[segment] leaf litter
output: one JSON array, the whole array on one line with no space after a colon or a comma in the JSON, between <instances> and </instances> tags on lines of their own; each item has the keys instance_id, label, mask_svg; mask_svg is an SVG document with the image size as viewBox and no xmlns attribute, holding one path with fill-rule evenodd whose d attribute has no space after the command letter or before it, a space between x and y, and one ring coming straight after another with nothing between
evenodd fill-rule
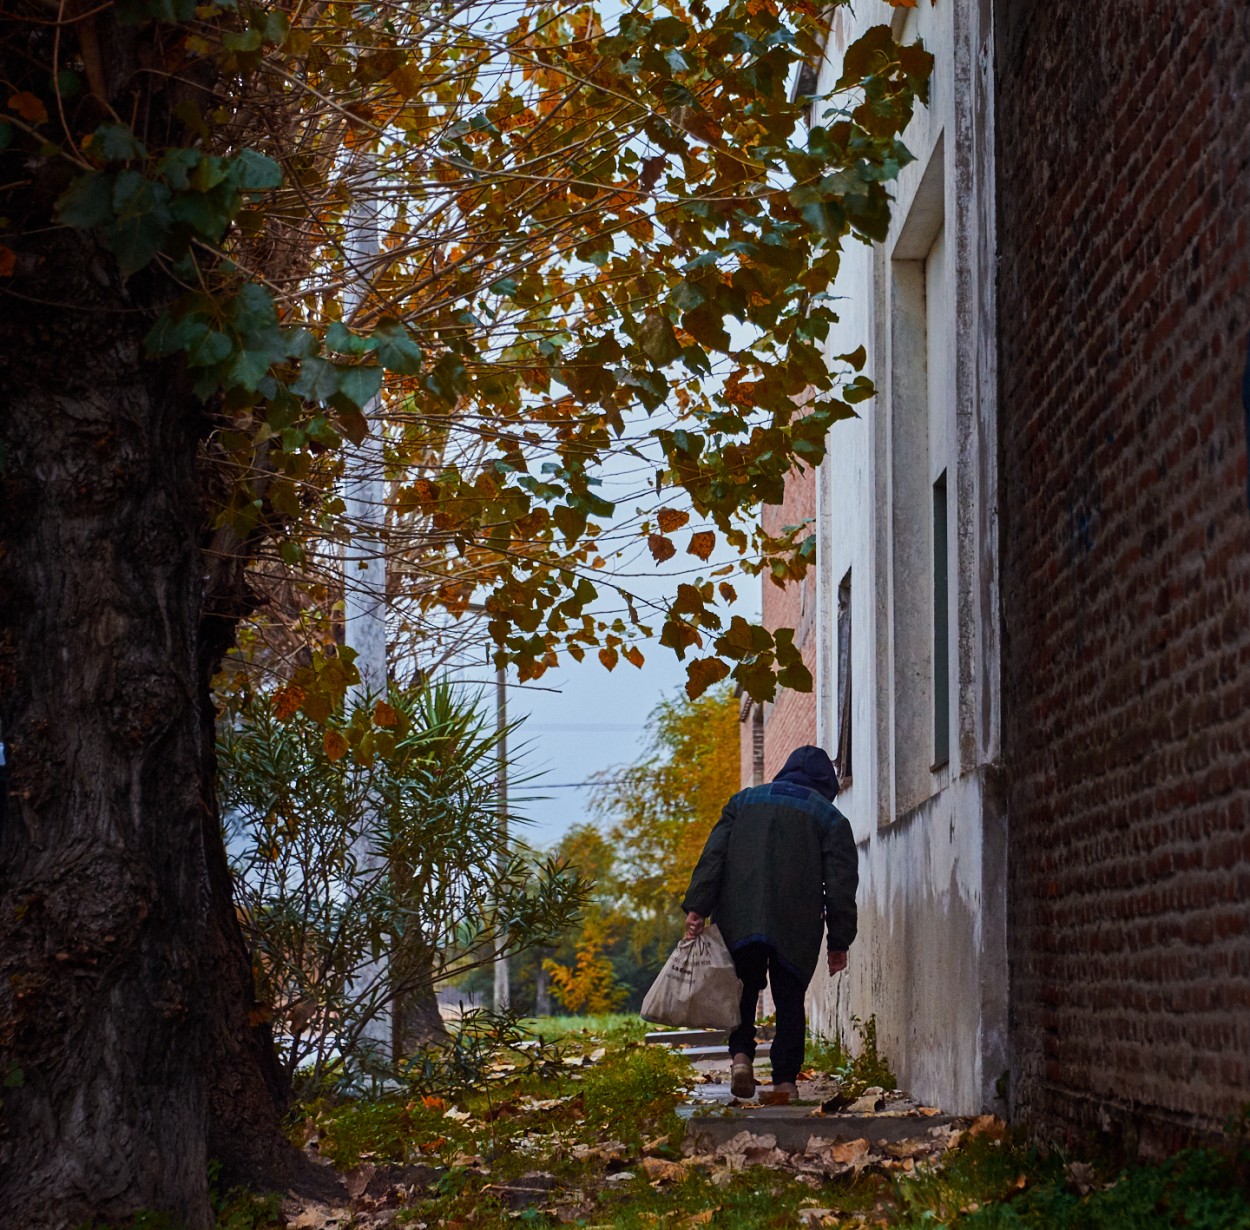
<instances>
[{"instance_id":1,"label":"leaf litter","mask_svg":"<svg viewBox=\"0 0 1250 1230\"><path fill-rule=\"evenodd\" d=\"M637 1230L655 1225L683 1228L836 1227L853 1230L893 1226L998 1225L978 1220L1010 1200L1023 1210L1031 1199L1057 1193L1080 1203L1109 1192L1119 1179L1091 1162L1076 1162L1028 1148L994 1115L928 1122L940 1112L875 1088L856 1090L857 1098L824 1097L809 1113L815 1120L832 1115L915 1120L889 1141L874 1141L869 1134L829 1137L815 1124L803 1148L784 1148L760 1119L711 1148L689 1140L675 1107L698 1089L699 1077L672 1052L631 1042L593 1046L538 1083L519 1078L509 1087L469 1093L450 1104L429 1096L389 1107L401 1130L385 1134L384 1148L359 1150L343 1173L344 1201L333 1206L287 1203L282 1210L289 1230L367 1230L579 1225L587 1230ZM351 1156L343 1121L377 1112L377 1105L358 1103L323 1109L304 1130L307 1150L327 1164ZM1058 1225L1046 1215L1019 1221L1021 1228Z\"/></svg>"}]
</instances>

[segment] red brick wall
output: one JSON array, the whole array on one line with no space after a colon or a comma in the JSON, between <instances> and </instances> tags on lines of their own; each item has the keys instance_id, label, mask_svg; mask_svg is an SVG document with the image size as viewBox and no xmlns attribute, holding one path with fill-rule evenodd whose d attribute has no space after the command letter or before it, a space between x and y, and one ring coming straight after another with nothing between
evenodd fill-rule
<instances>
[{"instance_id":1,"label":"red brick wall","mask_svg":"<svg viewBox=\"0 0 1250 1230\"><path fill-rule=\"evenodd\" d=\"M775 703L765 709L764 780L771 780L795 747L816 742L816 712L814 694L779 689ZM795 629L795 641L814 680L816 668L815 641L816 574L813 567L803 582L792 582L782 589L766 576L763 581L762 615L764 626L772 630L783 626ZM784 503L764 509L763 523L766 532L779 533L784 526L794 525L815 517L816 493L815 471L808 470L788 478Z\"/></svg>"},{"instance_id":2,"label":"red brick wall","mask_svg":"<svg viewBox=\"0 0 1250 1230\"><path fill-rule=\"evenodd\" d=\"M1153 1150L1220 1122L1250 1098L1250 522L1247 512L1246 429L1238 393L1250 322L1250 9L1243 0L1140 0L1130 5L999 1L998 125L1004 738L1011 779L1009 913L1013 1037L1012 1100L1018 1113L1048 1131L1109 1127Z\"/></svg>"}]
</instances>

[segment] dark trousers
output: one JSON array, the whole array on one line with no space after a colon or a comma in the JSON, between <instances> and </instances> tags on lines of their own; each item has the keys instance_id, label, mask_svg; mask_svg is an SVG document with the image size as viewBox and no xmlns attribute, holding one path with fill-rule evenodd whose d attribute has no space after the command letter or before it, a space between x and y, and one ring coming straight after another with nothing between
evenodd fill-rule
<instances>
[{"instance_id":1,"label":"dark trousers","mask_svg":"<svg viewBox=\"0 0 1250 1230\"><path fill-rule=\"evenodd\" d=\"M759 997L766 984L770 985L776 1009L776 1031L771 1050L771 1061L774 1083L795 1082L803 1063L806 1031L805 1010L806 983L781 962L775 949L761 942L752 942L732 952L736 971L743 984L741 1007L741 1023L729 1036L729 1054L745 1054L753 1059L756 1051L755 1023Z\"/></svg>"}]
</instances>

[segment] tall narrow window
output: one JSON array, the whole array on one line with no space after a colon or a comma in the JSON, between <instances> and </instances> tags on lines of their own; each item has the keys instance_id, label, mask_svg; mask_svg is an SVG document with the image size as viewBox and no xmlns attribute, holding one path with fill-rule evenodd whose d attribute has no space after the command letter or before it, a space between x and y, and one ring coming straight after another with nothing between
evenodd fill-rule
<instances>
[{"instance_id":1,"label":"tall narrow window","mask_svg":"<svg viewBox=\"0 0 1250 1230\"><path fill-rule=\"evenodd\" d=\"M849 569L839 585L837 612L837 677L838 732L837 755L835 768L842 785L849 783L852 777L852 727L851 720L852 698L851 633L851 571Z\"/></svg>"},{"instance_id":2,"label":"tall narrow window","mask_svg":"<svg viewBox=\"0 0 1250 1230\"><path fill-rule=\"evenodd\" d=\"M933 768L939 768L949 762L949 629L948 606L948 519L946 473L944 469L933 485L932 539L933 543L933 652L933 743L934 749Z\"/></svg>"}]
</instances>

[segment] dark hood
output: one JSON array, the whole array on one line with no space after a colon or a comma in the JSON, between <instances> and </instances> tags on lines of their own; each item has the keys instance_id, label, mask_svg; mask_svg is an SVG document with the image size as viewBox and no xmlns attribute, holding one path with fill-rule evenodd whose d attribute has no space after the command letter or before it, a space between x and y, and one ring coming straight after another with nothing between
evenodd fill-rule
<instances>
[{"instance_id":1,"label":"dark hood","mask_svg":"<svg viewBox=\"0 0 1250 1230\"><path fill-rule=\"evenodd\" d=\"M792 752L781 771L777 774L774 780L792 783L815 790L832 803L839 790L839 782L831 760L823 749L807 744Z\"/></svg>"}]
</instances>

